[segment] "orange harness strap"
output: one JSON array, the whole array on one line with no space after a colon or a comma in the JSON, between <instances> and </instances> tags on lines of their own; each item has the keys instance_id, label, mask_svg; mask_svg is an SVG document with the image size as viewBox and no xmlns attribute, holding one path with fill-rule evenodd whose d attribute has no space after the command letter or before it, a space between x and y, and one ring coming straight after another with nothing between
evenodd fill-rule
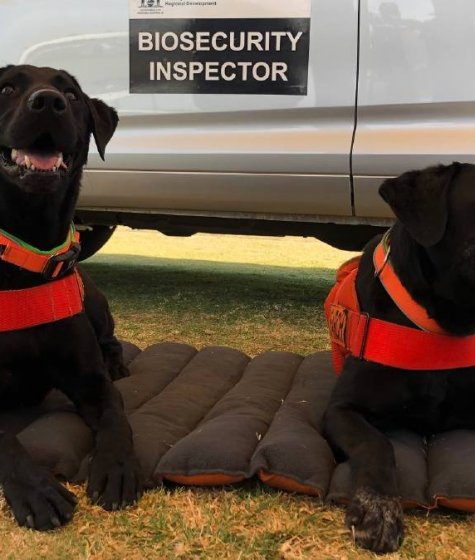
<instances>
[{"instance_id":1,"label":"orange harness strap","mask_svg":"<svg viewBox=\"0 0 475 560\"><path fill-rule=\"evenodd\" d=\"M379 279L388 294L404 315L412 321L416 326L425 331L441 334L448 334L434 319L429 317L425 308L415 301L403 285L394 270L390 260L390 248L388 238L388 233L386 233L377 246L373 254L373 261L375 269L375 274Z\"/></svg>"},{"instance_id":2,"label":"orange harness strap","mask_svg":"<svg viewBox=\"0 0 475 560\"><path fill-rule=\"evenodd\" d=\"M79 273L75 268L75 264L80 251L79 235L72 224L67 239L62 245L49 251L42 251L25 243L0 229L0 259L14 265L32 272L39 273L48 281L36 287L17 290L0 290L0 332L13 331L32 327L56 321L79 314L83 311L84 287Z\"/></svg>"},{"instance_id":3,"label":"orange harness strap","mask_svg":"<svg viewBox=\"0 0 475 560\"><path fill-rule=\"evenodd\" d=\"M80 251L79 238L79 234L72 226L65 242L60 246L50 251L41 251L0 230L0 259L4 261L19 267L36 273L40 273L47 278L56 278L61 274L72 268L75 264Z\"/></svg>"},{"instance_id":4,"label":"orange harness strap","mask_svg":"<svg viewBox=\"0 0 475 560\"><path fill-rule=\"evenodd\" d=\"M389 255L386 251L383 240L375 251L376 270L380 277L385 270L383 286L389 285L388 294L396 298L395 302L410 319L414 317L424 328L431 327L433 321L439 329L435 332L407 327L370 317L367 313L361 312L357 298L355 283L360 257L355 258L342 265L337 272L337 279L324 304L324 309L329 328L332 346L334 367L337 374L341 373L345 358L350 355L360 359L400 369L419 371L430 370L447 370L475 366L475 335L460 337L448 335L430 318L422 307L413 300L399 281L395 282L393 277L394 271L389 261Z\"/></svg>"},{"instance_id":5,"label":"orange harness strap","mask_svg":"<svg viewBox=\"0 0 475 560\"><path fill-rule=\"evenodd\" d=\"M57 321L81 313L83 309L84 289L82 281L77 270L64 277L33 288L14 290L0 291L0 332L19 330Z\"/></svg>"}]
</instances>

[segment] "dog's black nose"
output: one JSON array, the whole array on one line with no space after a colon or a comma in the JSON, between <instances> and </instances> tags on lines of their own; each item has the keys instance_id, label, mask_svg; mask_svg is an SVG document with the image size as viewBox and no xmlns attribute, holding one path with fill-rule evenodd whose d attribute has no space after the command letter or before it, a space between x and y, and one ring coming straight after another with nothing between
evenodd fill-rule
<instances>
[{"instance_id":1,"label":"dog's black nose","mask_svg":"<svg viewBox=\"0 0 475 560\"><path fill-rule=\"evenodd\" d=\"M64 96L56 90L44 88L34 91L29 97L27 101L27 105L30 111L37 112L49 111L58 115L65 112L67 105Z\"/></svg>"}]
</instances>

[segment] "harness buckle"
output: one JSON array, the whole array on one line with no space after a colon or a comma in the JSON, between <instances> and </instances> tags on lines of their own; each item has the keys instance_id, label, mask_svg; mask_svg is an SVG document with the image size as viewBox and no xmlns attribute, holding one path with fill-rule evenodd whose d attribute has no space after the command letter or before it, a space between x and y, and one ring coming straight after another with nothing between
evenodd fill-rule
<instances>
[{"instance_id":1,"label":"harness buckle","mask_svg":"<svg viewBox=\"0 0 475 560\"><path fill-rule=\"evenodd\" d=\"M42 276L46 279L50 280L56 278L72 269L75 265L79 256L81 248L80 243L72 243L70 247L66 252L56 255L54 255L49 259L42 272Z\"/></svg>"},{"instance_id":2,"label":"harness buckle","mask_svg":"<svg viewBox=\"0 0 475 560\"><path fill-rule=\"evenodd\" d=\"M361 343L360 347L357 358L364 361L364 354L366 346L368 335L370 321L370 317L369 313L365 312L361 312L360 315L361 316L365 318L363 329L363 333L361 339Z\"/></svg>"}]
</instances>

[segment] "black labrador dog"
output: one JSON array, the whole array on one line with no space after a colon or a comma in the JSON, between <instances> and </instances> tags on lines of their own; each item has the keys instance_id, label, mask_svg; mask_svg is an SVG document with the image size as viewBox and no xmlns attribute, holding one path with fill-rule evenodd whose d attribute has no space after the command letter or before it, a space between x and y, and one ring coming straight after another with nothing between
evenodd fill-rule
<instances>
[{"instance_id":1,"label":"black labrador dog","mask_svg":"<svg viewBox=\"0 0 475 560\"><path fill-rule=\"evenodd\" d=\"M394 551L400 546L404 534L403 514L396 480L394 450L383 432L403 427L426 435L458 428L475 428L475 411L473 400L475 389L475 367L443 370L409 371L380 365L351 356L346 358L343 369L332 394L324 419L324 432L338 455L349 459L353 474L354 492L346 513L346 523L352 529L356 542L363 547L378 552ZM475 166L455 163L406 173L397 178L385 181L380 188L380 194L393 210L398 219L389 234L391 263L402 284L412 297L445 332L457 336L472 335L475 328ZM405 326L417 328L400 310L389 296L375 271L373 252L380 239L376 237L364 250L356 279L356 291L361 309L372 317Z\"/></svg>"},{"instance_id":2,"label":"black labrador dog","mask_svg":"<svg viewBox=\"0 0 475 560\"><path fill-rule=\"evenodd\" d=\"M0 68L0 227L3 233L34 248L37 254L62 245L69 234L79 190L82 171L87 159L90 137L92 133L101 158L118 122L117 112L99 100L89 98L81 89L77 81L65 71L23 65ZM122 400L111 380L128 374L122 362L122 350L113 333L114 325L106 300L85 274L81 272L84 289L84 306L82 311L70 317L33 327L0 332L0 411L38 404L53 387L61 390L76 405L78 412L95 433L95 449L90 465L87 488L88 497L109 511L133 504L140 496L142 487L140 469L134 454L131 430L123 410ZM48 470L34 463L13 433L0 432L0 481L7 501L19 525L45 531L63 525L72 518L77 499ZM7 291L33 288L57 282L49 276L2 260L0 243L0 295ZM73 266L67 266L61 276L76 274ZM60 259L54 262L54 270L60 268Z\"/></svg>"}]
</instances>

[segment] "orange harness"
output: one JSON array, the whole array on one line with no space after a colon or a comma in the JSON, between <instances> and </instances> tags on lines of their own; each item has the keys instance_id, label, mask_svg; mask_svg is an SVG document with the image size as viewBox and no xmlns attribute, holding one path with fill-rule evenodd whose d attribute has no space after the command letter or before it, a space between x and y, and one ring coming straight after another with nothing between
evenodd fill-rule
<instances>
[{"instance_id":1,"label":"orange harness","mask_svg":"<svg viewBox=\"0 0 475 560\"><path fill-rule=\"evenodd\" d=\"M49 251L42 251L23 242L15 237L0 229L0 260L7 262L32 272L41 273L45 278L50 279L55 278L73 268L80 253L79 234L75 229L73 225L71 225L66 241L61 245Z\"/></svg>"},{"instance_id":2,"label":"orange harness","mask_svg":"<svg viewBox=\"0 0 475 560\"><path fill-rule=\"evenodd\" d=\"M375 276L379 278L389 295L400 309L418 328L407 327L370 317L367 313L361 312L357 297L355 283L361 257L356 257L345 263L337 271L336 282L326 299L324 309L330 333L334 367L337 374L341 373L345 358L350 355L360 359L396 368L421 371L428 370L447 370L475 366L475 335L460 337L453 336L447 333L428 315L426 310L413 299L397 277L390 261L389 235L385 235L374 251Z\"/></svg>"},{"instance_id":3,"label":"orange harness","mask_svg":"<svg viewBox=\"0 0 475 560\"><path fill-rule=\"evenodd\" d=\"M0 332L19 330L57 321L81 313L83 309L84 289L82 281L75 265L80 249L78 232L71 226L67 239L62 245L49 251L41 251L0 230L0 260L4 261L29 271L41 274L48 282L36 287L17 290L0 290Z\"/></svg>"}]
</instances>

